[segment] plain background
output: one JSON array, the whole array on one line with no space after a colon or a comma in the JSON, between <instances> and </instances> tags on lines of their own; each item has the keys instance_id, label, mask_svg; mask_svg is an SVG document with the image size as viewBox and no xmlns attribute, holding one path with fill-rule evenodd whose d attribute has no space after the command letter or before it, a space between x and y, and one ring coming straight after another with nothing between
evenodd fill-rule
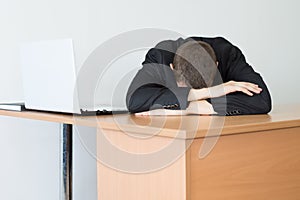
<instances>
[{"instance_id":1,"label":"plain background","mask_svg":"<svg viewBox=\"0 0 300 200\"><path fill-rule=\"evenodd\" d=\"M79 68L90 53L103 42L120 33L140 28L160 28L175 31L188 36L196 35L203 36L223 36L241 48L249 63L263 76L271 91L274 104L298 103L300 98L299 85L297 80L300 70L298 62L298 52L300 52L300 41L299 14L298 10L300 2L296 0L263 0L242 1L236 0L220 1L214 0L206 1L196 0L178 1L165 0L141 1L137 0L127 1L113 0L109 1L83 0L67 0L63 1L55 0L17 0L5 1L1 0L0 13L1 34L0 39L0 101L14 101L23 99L19 61L19 49L20 43L35 40L43 40L63 38L74 38L77 68Z\"/></svg>"},{"instance_id":2,"label":"plain background","mask_svg":"<svg viewBox=\"0 0 300 200\"><path fill-rule=\"evenodd\" d=\"M46 40L64 38L73 38L74 44L77 70L90 53L103 42L118 34L140 28L158 28L172 30L187 36L223 36L241 49L249 62L264 78L271 92L274 104L282 104L299 103L300 96L298 78L300 71L299 61L300 41L299 13L300 1L296 0L253 0L249 1L237 0L218 1L214 0L188 0L184 1L172 0L155 0L149 1L135 0L129 1L113 0L107 1L85 0L5 0L0 0L0 7L0 96L0 102L9 101L22 101L23 97L19 61L19 47L22 42L37 40ZM58 150L59 142L59 124L26 120L22 120L6 117L0 117L0 149L1 155L0 176L0 199L16 200L21 199L58 199L59 189L58 174L59 154ZM76 138L75 153L75 200L96 198L95 175L95 161ZM92 143L94 139L93 130L86 130L87 135L81 136ZM136 57L141 62L144 57Z\"/></svg>"}]
</instances>

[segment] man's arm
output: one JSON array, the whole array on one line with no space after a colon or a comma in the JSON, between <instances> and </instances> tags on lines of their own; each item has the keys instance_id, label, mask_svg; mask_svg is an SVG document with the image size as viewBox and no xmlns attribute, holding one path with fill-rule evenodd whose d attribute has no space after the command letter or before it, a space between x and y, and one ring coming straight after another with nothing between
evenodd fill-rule
<instances>
[{"instance_id":1,"label":"man's arm","mask_svg":"<svg viewBox=\"0 0 300 200\"><path fill-rule=\"evenodd\" d=\"M226 98L219 97L211 100L215 111L221 114L229 115L244 114L264 114L270 112L271 108L271 98L268 89L261 76L253 70L253 69L246 61L245 57L239 49L228 42L231 47L226 49L229 54L228 58L225 63L223 63L226 67L227 74L224 80L225 81L231 81L231 80L239 82L249 82L259 86L263 90L258 94L254 94L252 97L242 92L237 92L226 95ZM226 109L224 109L224 98L226 102Z\"/></svg>"},{"instance_id":2,"label":"man's arm","mask_svg":"<svg viewBox=\"0 0 300 200\"><path fill-rule=\"evenodd\" d=\"M187 96L189 92L189 88L168 88L162 85L158 84L147 84L140 87L133 91L131 95L128 92L127 99L127 105L128 109L131 113L135 113L140 112L156 109L162 108L167 109L172 109L177 110L182 109L186 109L187 105Z\"/></svg>"},{"instance_id":3,"label":"man's arm","mask_svg":"<svg viewBox=\"0 0 300 200\"><path fill-rule=\"evenodd\" d=\"M257 85L252 83L246 82L242 82L230 81L219 85L208 88L196 89L191 89L188 96L188 101L207 100L205 99L215 98L230 94L231 93L237 92L241 92L249 96L253 96L254 94L258 94L263 90Z\"/></svg>"},{"instance_id":4,"label":"man's arm","mask_svg":"<svg viewBox=\"0 0 300 200\"><path fill-rule=\"evenodd\" d=\"M218 114L214 112L212 105L205 100L198 100L200 101L196 101L190 102L188 107L184 110L179 110L161 109L157 109L149 111L140 112L135 114L135 115L140 116L147 116L152 115L150 116L161 115L175 116L180 115L207 115Z\"/></svg>"},{"instance_id":5,"label":"man's arm","mask_svg":"<svg viewBox=\"0 0 300 200\"><path fill-rule=\"evenodd\" d=\"M188 101L190 101L188 107L184 110L177 110L159 109L147 111L137 113L135 114L139 116L158 115L188 115L192 114L205 115L217 114L210 103L206 101L206 99L220 97L231 93L238 92L242 92L248 96L252 96L259 93L263 90L256 85L246 82L240 82L230 81L225 83L215 86L209 88L195 89L191 89L188 96ZM239 113L234 113L237 114Z\"/></svg>"}]
</instances>

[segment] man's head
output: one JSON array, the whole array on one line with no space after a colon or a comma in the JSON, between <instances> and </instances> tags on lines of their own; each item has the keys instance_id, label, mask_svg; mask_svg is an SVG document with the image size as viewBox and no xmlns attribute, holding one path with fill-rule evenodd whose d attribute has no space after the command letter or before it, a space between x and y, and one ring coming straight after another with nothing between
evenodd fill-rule
<instances>
[{"instance_id":1,"label":"man's head","mask_svg":"<svg viewBox=\"0 0 300 200\"><path fill-rule=\"evenodd\" d=\"M217 69L217 63L216 56L214 51L210 45L204 42L200 41L189 41L180 46L176 52L173 62L171 66L174 72L177 83L184 83L189 86L195 89L198 89L211 86L213 82Z\"/></svg>"}]
</instances>

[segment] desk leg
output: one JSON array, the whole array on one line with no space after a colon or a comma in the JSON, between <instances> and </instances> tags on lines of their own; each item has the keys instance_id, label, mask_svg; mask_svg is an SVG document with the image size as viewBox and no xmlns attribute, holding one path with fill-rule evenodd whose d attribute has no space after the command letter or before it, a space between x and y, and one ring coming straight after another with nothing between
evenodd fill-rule
<instances>
[{"instance_id":1,"label":"desk leg","mask_svg":"<svg viewBox=\"0 0 300 200\"><path fill-rule=\"evenodd\" d=\"M61 125L60 138L60 200L71 200L72 198L72 141L73 137L72 130L72 125L70 124L63 124Z\"/></svg>"}]
</instances>

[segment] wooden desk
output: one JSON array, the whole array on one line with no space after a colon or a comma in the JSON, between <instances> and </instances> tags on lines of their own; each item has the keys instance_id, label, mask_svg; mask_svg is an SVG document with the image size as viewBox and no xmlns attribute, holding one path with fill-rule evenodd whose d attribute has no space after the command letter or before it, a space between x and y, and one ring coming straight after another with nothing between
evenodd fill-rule
<instances>
[{"instance_id":1,"label":"wooden desk","mask_svg":"<svg viewBox=\"0 0 300 200\"><path fill-rule=\"evenodd\" d=\"M28 118L84 126L92 126L98 129L98 156L99 161L97 165L98 173L98 198L106 200L133 199L169 200L229 199L300 199L300 105L275 107L269 115L262 115L223 117L204 116L164 117L137 117L130 115L120 115L89 117L75 117L71 115L53 114L38 112L20 112L0 111L0 115ZM107 147L105 141L109 141L111 145ZM119 150L111 148L116 146ZM199 157L200 148L202 150ZM136 155L132 159L131 155Z\"/></svg>"}]
</instances>

